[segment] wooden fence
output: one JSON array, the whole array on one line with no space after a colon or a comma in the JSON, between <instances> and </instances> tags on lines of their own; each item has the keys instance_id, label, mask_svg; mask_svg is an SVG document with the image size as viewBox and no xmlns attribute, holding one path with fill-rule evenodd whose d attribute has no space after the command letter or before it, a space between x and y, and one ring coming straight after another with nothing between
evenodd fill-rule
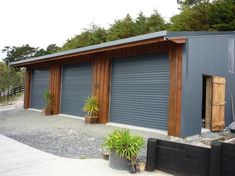
<instances>
[{"instance_id":1,"label":"wooden fence","mask_svg":"<svg viewBox=\"0 0 235 176\"><path fill-rule=\"evenodd\" d=\"M8 94L10 97L16 95L18 93L20 93L24 91L24 86L17 86L19 87L15 87L9 90Z\"/></svg>"},{"instance_id":2,"label":"wooden fence","mask_svg":"<svg viewBox=\"0 0 235 176\"><path fill-rule=\"evenodd\" d=\"M10 89L4 92L0 92L0 97L7 97L8 98L17 94L18 93L20 93L24 91L24 86L18 86L16 87L10 88Z\"/></svg>"},{"instance_id":3,"label":"wooden fence","mask_svg":"<svg viewBox=\"0 0 235 176\"><path fill-rule=\"evenodd\" d=\"M156 169L170 173L176 175L204 176L235 176L235 144L224 143L218 142L213 142L211 148L208 148L179 143L150 138L148 141L146 171L153 171Z\"/></svg>"}]
</instances>

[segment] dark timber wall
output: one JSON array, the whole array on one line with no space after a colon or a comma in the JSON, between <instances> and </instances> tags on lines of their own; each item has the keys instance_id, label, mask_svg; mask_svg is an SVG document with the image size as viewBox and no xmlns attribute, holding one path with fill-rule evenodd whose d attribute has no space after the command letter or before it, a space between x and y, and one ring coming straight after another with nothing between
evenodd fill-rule
<instances>
[{"instance_id":1,"label":"dark timber wall","mask_svg":"<svg viewBox=\"0 0 235 176\"><path fill-rule=\"evenodd\" d=\"M150 138L149 140L148 138L147 154L146 171L153 171L156 169L176 175L185 176L189 175L196 176L235 176L235 144L227 143L223 143L216 141L211 143L211 148L208 148L186 144Z\"/></svg>"},{"instance_id":2,"label":"dark timber wall","mask_svg":"<svg viewBox=\"0 0 235 176\"><path fill-rule=\"evenodd\" d=\"M159 41L155 39L152 43L148 44L141 42L137 47L137 44L133 45L128 45L127 47L121 48L117 47L109 50L100 52L82 53L74 54L71 56L64 56L64 58L55 58L54 61L46 61L39 63L31 64L27 66L26 77L25 108L29 108L28 102L30 98L30 93L27 92L30 87L30 81L26 81L31 79L30 70L32 68L36 68L41 67L50 66L51 70L50 81L50 90L54 96L53 114L57 114L60 113L60 109L61 75L61 66L64 64L78 64L82 62L92 62L93 72L93 80L92 89L93 95L95 95L99 98L101 109L99 116L99 123L105 123L109 121L109 99L110 85L111 63L112 58L118 57L139 56L158 53L165 52L169 52L170 74L170 95L169 102L168 125L168 129L169 135L180 136L180 128L181 98L182 76L182 56L183 40L178 43L174 41Z\"/></svg>"}]
</instances>

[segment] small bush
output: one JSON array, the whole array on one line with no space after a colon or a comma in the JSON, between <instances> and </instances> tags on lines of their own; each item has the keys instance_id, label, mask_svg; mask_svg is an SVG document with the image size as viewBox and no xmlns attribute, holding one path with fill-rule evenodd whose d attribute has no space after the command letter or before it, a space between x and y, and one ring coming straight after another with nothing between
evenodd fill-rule
<instances>
[{"instance_id":1,"label":"small bush","mask_svg":"<svg viewBox=\"0 0 235 176\"><path fill-rule=\"evenodd\" d=\"M120 156L125 158L133 163L138 155L139 155L140 151L143 147L144 145L144 141L143 137L135 135L130 135L129 130L116 130L107 136L103 145L105 147L112 151L114 151Z\"/></svg>"}]
</instances>

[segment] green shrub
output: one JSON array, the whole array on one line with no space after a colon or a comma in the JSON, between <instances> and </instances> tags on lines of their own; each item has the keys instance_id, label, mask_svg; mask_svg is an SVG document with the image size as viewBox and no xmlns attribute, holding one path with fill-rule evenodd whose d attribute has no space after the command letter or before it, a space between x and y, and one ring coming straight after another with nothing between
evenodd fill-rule
<instances>
[{"instance_id":1,"label":"green shrub","mask_svg":"<svg viewBox=\"0 0 235 176\"><path fill-rule=\"evenodd\" d=\"M99 107L99 103L97 97L93 96L89 97L85 100L84 108L83 106L83 111L87 112L88 116L94 116L98 114L100 110Z\"/></svg>"},{"instance_id":2,"label":"green shrub","mask_svg":"<svg viewBox=\"0 0 235 176\"><path fill-rule=\"evenodd\" d=\"M130 135L129 130L116 130L109 134L106 139L105 139L103 146L107 148L111 151L115 151L118 155L125 158L133 163L138 155L139 155L140 151L143 147L144 145L144 141L143 137L135 135Z\"/></svg>"}]
</instances>

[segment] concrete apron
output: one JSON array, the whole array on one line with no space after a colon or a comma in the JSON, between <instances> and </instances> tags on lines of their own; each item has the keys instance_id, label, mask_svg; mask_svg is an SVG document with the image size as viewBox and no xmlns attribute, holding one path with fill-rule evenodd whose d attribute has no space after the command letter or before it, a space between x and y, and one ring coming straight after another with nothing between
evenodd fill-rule
<instances>
[{"instance_id":1,"label":"concrete apron","mask_svg":"<svg viewBox=\"0 0 235 176\"><path fill-rule=\"evenodd\" d=\"M117 176L134 175L129 173L126 171L120 171L111 169L108 165L108 161L100 159L73 159L65 158L57 156L41 151L18 142L10 138L0 135L0 176L32 176L36 175L59 176L78 176L76 175L83 176L91 175L102 176ZM149 175L147 176L155 175L164 176L171 175L158 171L153 172L143 172L136 175Z\"/></svg>"}]
</instances>

